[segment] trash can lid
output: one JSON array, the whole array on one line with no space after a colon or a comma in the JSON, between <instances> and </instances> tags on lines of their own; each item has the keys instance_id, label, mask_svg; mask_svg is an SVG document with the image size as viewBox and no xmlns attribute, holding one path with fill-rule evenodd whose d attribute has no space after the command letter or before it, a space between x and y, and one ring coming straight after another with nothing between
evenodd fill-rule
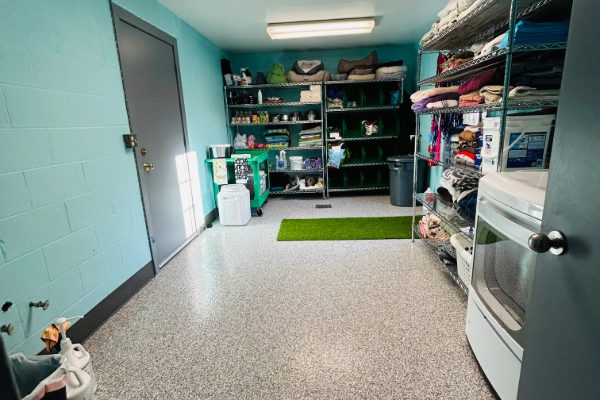
<instances>
[{"instance_id":1,"label":"trash can lid","mask_svg":"<svg viewBox=\"0 0 600 400\"><path fill-rule=\"evenodd\" d=\"M394 163L397 162L413 162L414 160L414 156L412 155L397 155L395 156L391 156L387 158L387 161L390 162Z\"/></svg>"},{"instance_id":2,"label":"trash can lid","mask_svg":"<svg viewBox=\"0 0 600 400\"><path fill-rule=\"evenodd\" d=\"M221 191L230 192L238 192L247 190L246 186L243 184L226 184L228 185L224 185L221 187Z\"/></svg>"}]
</instances>

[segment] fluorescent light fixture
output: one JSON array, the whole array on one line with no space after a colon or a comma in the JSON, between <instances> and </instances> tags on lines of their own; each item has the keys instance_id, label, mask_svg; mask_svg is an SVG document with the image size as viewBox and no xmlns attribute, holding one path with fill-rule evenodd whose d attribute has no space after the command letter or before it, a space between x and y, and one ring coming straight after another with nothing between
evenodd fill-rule
<instances>
[{"instance_id":1,"label":"fluorescent light fixture","mask_svg":"<svg viewBox=\"0 0 600 400\"><path fill-rule=\"evenodd\" d=\"M365 34L371 33L375 25L375 21L373 17L367 18L344 19L334 20L311 21L303 22L279 23L268 24L267 31L272 40L299 38L315 37L344 35Z\"/></svg>"}]
</instances>

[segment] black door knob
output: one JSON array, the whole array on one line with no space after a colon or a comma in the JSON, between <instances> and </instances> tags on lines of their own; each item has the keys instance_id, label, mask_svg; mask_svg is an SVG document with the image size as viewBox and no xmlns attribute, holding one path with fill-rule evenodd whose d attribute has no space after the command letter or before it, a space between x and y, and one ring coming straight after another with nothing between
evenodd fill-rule
<instances>
[{"instance_id":1,"label":"black door knob","mask_svg":"<svg viewBox=\"0 0 600 400\"><path fill-rule=\"evenodd\" d=\"M561 255L565 253L567 249L567 242L565 236L561 232L557 231L552 231L547 235L540 233L536 233L530 236L528 242L529 248L533 251L537 253L544 253L549 251L555 255Z\"/></svg>"}]
</instances>

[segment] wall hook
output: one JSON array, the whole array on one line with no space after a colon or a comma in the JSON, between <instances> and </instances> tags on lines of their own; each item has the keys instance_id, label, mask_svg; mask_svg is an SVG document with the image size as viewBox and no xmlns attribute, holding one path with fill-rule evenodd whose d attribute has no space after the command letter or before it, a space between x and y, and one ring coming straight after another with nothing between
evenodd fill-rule
<instances>
[{"instance_id":1,"label":"wall hook","mask_svg":"<svg viewBox=\"0 0 600 400\"><path fill-rule=\"evenodd\" d=\"M2 309L3 312L6 312L12 307L13 303L14 302L8 301L3 304L1 309Z\"/></svg>"},{"instance_id":2,"label":"wall hook","mask_svg":"<svg viewBox=\"0 0 600 400\"><path fill-rule=\"evenodd\" d=\"M0 333L5 333L10 336L11 335L13 334L15 327L12 323L8 324L7 324L0 326Z\"/></svg>"},{"instance_id":3,"label":"wall hook","mask_svg":"<svg viewBox=\"0 0 600 400\"><path fill-rule=\"evenodd\" d=\"M29 303L29 307L31 307L42 308L44 311L48 309L50 305L49 299L44 301L32 302Z\"/></svg>"}]
</instances>

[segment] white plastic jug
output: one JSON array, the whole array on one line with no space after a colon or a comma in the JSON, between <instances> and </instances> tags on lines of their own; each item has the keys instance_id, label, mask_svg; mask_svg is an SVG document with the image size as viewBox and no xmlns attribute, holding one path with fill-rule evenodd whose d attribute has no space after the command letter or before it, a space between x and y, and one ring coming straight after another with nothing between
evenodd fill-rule
<instances>
[{"instance_id":1,"label":"white plastic jug","mask_svg":"<svg viewBox=\"0 0 600 400\"><path fill-rule=\"evenodd\" d=\"M85 372L78 368L68 367L67 376L67 400L94 400L94 393L92 386L91 377Z\"/></svg>"},{"instance_id":2,"label":"white plastic jug","mask_svg":"<svg viewBox=\"0 0 600 400\"><path fill-rule=\"evenodd\" d=\"M67 337L65 332L64 325L67 319L63 318L56 319L55 325L60 329L63 338L60 343L61 349L60 354L66 358L70 368L78 369L84 371L89 377L90 384L92 393L95 393L97 386L90 355L81 344L73 344L70 338Z\"/></svg>"}]
</instances>

